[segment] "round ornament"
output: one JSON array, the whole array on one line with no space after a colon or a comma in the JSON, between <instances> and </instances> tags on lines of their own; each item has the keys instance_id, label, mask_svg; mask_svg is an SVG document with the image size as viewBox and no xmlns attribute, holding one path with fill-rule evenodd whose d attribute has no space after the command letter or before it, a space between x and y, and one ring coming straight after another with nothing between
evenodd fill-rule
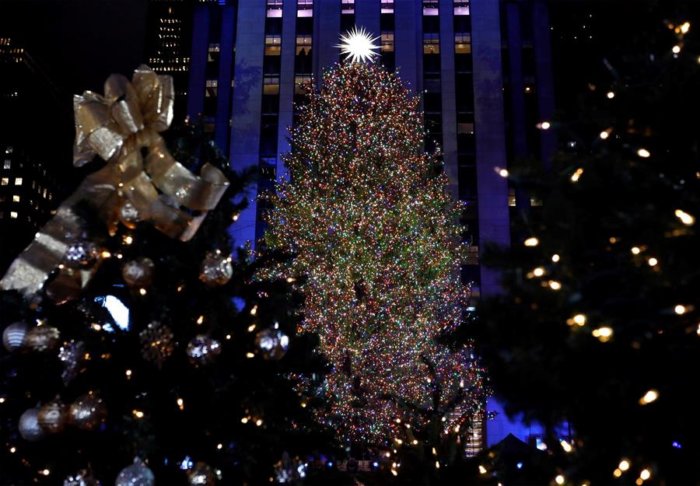
<instances>
[{"instance_id":1,"label":"round ornament","mask_svg":"<svg viewBox=\"0 0 700 486\"><path fill-rule=\"evenodd\" d=\"M120 206L119 214L119 218L122 223L125 226L130 229L134 229L139 219L139 215L138 211L131 201L127 200Z\"/></svg>"},{"instance_id":2,"label":"round ornament","mask_svg":"<svg viewBox=\"0 0 700 486\"><path fill-rule=\"evenodd\" d=\"M203 462L199 462L187 473L189 486L215 486L216 482L216 478L214 473L210 466Z\"/></svg>"},{"instance_id":3,"label":"round ornament","mask_svg":"<svg viewBox=\"0 0 700 486\"><path fill-rule=\"evenodd\" d=\"M221 352L221 346L220 342L206 335L197 335L189 342L186 349L186 353L191 364L195 366L206 365L214 361Z\"/></svg>"},{"instance_id":4,"label":"round ornament","mask_svg":"<svg viewBox=\"0 0 700 486\"><path fill-rule=\"evenodd\" d=\"M142 347L142 355L144 359L155 363L160 367L175 350L174 335L169 327L157 321L153 321L143 330L139 333Z\"/></svg>"},{"instance_id":5,"label":"round ornament","mask_svg":"<svg viewBox=\"0 0 700 486\"><path fill-rule=\"evenodd\" d=\"M67 265L73 268L84 268L92 266L97 260L99 253L97 246L90 241L84 240L80 240L71 244L67 250L64 259Z\"/></svg>"},{"instance_id":6,"label":"round ornament","mask_svg":"<svg viewBox=\"0 0 700 486\"><path fill-rule=\"evenodd\" d=\"M23 439L32 442L41 439L44 435L44 430L40 427L38 418L39 408L32 408L25 411L20 417L18 425L19 432Z\"/></svg>"},{"instance_id":7,"label":"round ornament","mask_svg":"<svg viewBox=\"0 0 700 486\"><path fill-rule=\"evenodd\" d=\"M114 486L153 486L155 482L154 473L138 458L136 458L133 464L122 469L118 475Z\"/></svg>"},{"instance_id":8,"label":"round ornament","mask_svg":"<svg viewBox=\"0 0 700 486\"><path fill-rule=\"evenodd\" d=\"M224 255L221 251L217 250L216 251L207 253L202 263L199 277L201 281L210 286L218 286L226 284L231 278L233 274L233 269L230 255Z\"/></svg>"},{"instance_id":9,"label":"round ornament","mask_svg":"<svg viewBox=\"0 0 700 486\"><path fill-rule=\"evenodd\" d=\"M58 356L64 367L61 375L65 385L71 381L80 373L82 361L85 354L84 351L84 343L81 341L76 341L72 340L63 343L59 350Z\"/></svg>"},{"instance_id":10,"label":"round ornament","mask_svg":"<svg viewBox=\"0 0 700 486\"><path fill-rule=\"evenodd\" d=\"M65 427L67 416L67 407L59 400L55 400L40 407L38 414L38 419L39 425L43 431L51 434L61 432Z\"/></svg>"},{"instance_id":11,"label":"round ornament","mask_svg":"<svg viewBox=\"0 0 700 486\"><path fill-rule=\"evenodd\" d=\"M89 392L88 394L80 397L69 407L68 416L70 423L76 426L80 429L90 431L94 430L100 426L106 419L106 409L102 400L97 396Z\"/></svg>"},{"instance_id":12,"label":"round ornament","mask_svg":"<svg viewBox=\"0 0 700 486\"><path fill-rule=\"evenodd\" d=\"M16 322L6 327L3 332L3 344L6 349L11 352L20 349L24 344L28 330L27 324L20 322Z\"/></svg>"},{"instance_id":13,"label":"round ornament","mask_svg":"<svg viewBox=\"0 0 700 486\"><path fill-rule=\"evenodd\" d=\"M289 338L280 329L263 329L256 334L256 345L265 359L272 360L279 360L286 354L289 343Z\"/></svg>"},{"instance_id":14,"label":"round ornament","mask_svg":"<svg viewBox=\"0 0 700 486\"><path fill-rule=\"evenodd\" d=\"M46 325L40 325L30 329L26 336L24 345L30 350L38 352L44 352L54 349L58 346L60 339L60 333L58 329L52 326Z\"/></svg>"},{"instance_id":15,"label":"round ornament","mask_svg":"<svg viewBox=\"0 0 700 486\"><path fill-rule=\"evenodd\" d=\"M82 470L77 473L67 476L63 483L63 486L100 486L100 482L94 478L90 472L86 470Z\"/></svg>"},{"instance_id":16,"label":"round ornament","mask_svg":"<svg viewBox=\"0 0 700 486\"><path fill-rule=\"evenodd\" d=\"M129 286L136 287L141 287L149 285L153 279L154 264L152 260L146 257L142 257L125 263L122 268L122 276L124 280Z\"/></svg>"}]
</instances>

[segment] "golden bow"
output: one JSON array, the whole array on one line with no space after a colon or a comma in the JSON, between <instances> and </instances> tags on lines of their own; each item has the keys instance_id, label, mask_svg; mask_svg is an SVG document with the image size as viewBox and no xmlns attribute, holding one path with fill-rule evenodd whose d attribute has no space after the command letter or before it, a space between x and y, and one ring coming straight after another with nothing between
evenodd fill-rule
<instances>
[{"instance_id":1,"label":"golden bow","mask_svg":"<svg viewBox=\"0 0 700 486\"><path fill-rule=\"evenodd\" d=\"M127 206L136 211L137 221L151 221L163 234L186 241L193 237L209 210L214 209L230 184L221 171L209 164L204 165L199 176L195 175L172 157L159 133L168 128L173 116L174 89L171 77L159 75L144 65L135 70L131 83L123 75L112 75L106 80L104 96L88 91L74 97L76 136L74 151L74 165L81 166L89 162L97 155L109 163L104 168L87 177L76 191L58 208L56 216L43 227L34 240L13 263L0 283L0 288L17 289L28 295L37 293L54 269L62 270L55 282L65 287L65 282L72 281L71 288L79 290L89 281L90 272L65 269L61 264L70 245L85 234L88 229L77 213L76 205L86 201L101 214L111 235L116 230L122 209ZM57 288L56 294L76 293Z\"/></svg>"}]
</instances>

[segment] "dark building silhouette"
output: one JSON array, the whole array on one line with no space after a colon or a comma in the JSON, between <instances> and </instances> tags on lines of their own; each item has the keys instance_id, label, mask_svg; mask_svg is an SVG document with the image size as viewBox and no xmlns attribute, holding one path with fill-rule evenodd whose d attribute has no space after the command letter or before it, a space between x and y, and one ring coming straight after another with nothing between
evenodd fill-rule
<instances>
[{"instance_id":1,"label":"dark building silhouette","mask_svg":"<svg viewBox=\"0 0 700 486\"><path fill-rule=\"evenodd\" d=\"M36 231L48 218L51 210L55 205L56 183L49 170L49 165L56 155L51 152L54 140L53 132L61 131L56 129L54 117L57 112L56 89L47 76L24 48L15 44L12 38L0 35L0 96L0 194L0 274L4 271L17 254L30 242Z\"/></svg>"}]
</instances>

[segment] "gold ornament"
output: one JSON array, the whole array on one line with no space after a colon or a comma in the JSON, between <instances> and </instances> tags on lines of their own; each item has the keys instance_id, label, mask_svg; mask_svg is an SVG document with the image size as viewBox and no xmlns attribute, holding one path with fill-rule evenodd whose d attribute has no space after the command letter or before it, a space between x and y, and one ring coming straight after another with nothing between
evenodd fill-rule
<instances>
[{"instance_id":1,"label":"gold ornament","mask_svg":"<svg viewBox=\"0 0 700 486\"><path fill-rule=\"evenodd\" d=\"M223 254L219 249L214 252L208 252L205 257L202 263L199 277L201 281L210 286L224 285L231 279L233 272L233 268L231 262L231 256Z\"/></svg>"},{"instance_id":2,"label":"gold ornament","mask_svg":"<svg viewBox=\"0 0 700 486\"><path fill-rule=\"evenodd\" d=\"M40 407L37 417L39 425L43 431L51 434L61 432L64 428L67 420L66 407L60 400L57 399Z\"/></svg>"},{"instance_id":3,"label":"gold ornament","mask_svg":"<svg viewBox=\"0 0 700 486\"><path fill-rule=\"evenodd\" d=\"M92 431L101 425L106 419L106 408L102 400L97 396L92 393L80 397L69 407L68 416L69 422L74 425L83 430Z\"/></svg>"},{"instance_id":4,"label":"gold ornament","mask_svg":"<svg viewBox=\"0 0 700 486\"><path fill-rule=\"evenodd\" d=\"M105 167L87 177L73 194L61 204L53 218L43 226L33 241L12 264L0 282L0 288L20 290L24 295L33 295L40 291L51 273L58 269L61 274L65 269L59 267L76 235L82 235L85 224L78 208L86 203L97 210L110 233L114 235L120 219L130 221L132 216L125 218L120 209L130 202L139 221L148 221L166 235L186 241L192 238L209 210L214 208L230 184L220 170L208 164L203 165L200 176L195 175L172 157L159 133L168 128L173 116L174 91L172 77L158 75L145 65L135 70L131 83L123 75L112 75L106 80L104 96L88 91L74 98L76 134L73 165L82 166L98 155L108 163ZM94 272L96 266L88 271L70 274L70 278L80 283L56 294L61 295L84 288ZM58 278L50 285L63 286L69 280ZM189 211L198 211L198 216L192 216Z\"/></svg>"},{"instance_id":5,"label":"gold ornament","mask_svg":"<svg viewBox=\"0 0 700 486\"><path fill-rule=\"evenodd\" d=\"M156 363L157 367L162 367L163 363L171 356L175 349L174 336L170 328L160 322L154 321L149 324L139 335L141 340L143 358L149 361Z\"/></svg>"},{"instance_id":6,"label":"gold ornament","mask_svg":"<svg viewBox=\"0 0 700 486\"><path fill-rule=\"evenodd\" d=\"M154 265L151 259L145 257L129 261L124 264L122 268L122 276L127 284L133 287L141 287L149 285L152 281Z\"/></svg>"},{"instance_id":7,"label":"gold ornament","mask_svg":"<svg viewBox=\"0 0 700 486\"><path fill-rule=\"evenodd\" d=\"M41 325L31 328L27 333L24 344L29 349L33 351L42 352L52 350L58 346L60 339L60 333L58 329L54 327L46 325Z\"/></svg>"}]
</instances>

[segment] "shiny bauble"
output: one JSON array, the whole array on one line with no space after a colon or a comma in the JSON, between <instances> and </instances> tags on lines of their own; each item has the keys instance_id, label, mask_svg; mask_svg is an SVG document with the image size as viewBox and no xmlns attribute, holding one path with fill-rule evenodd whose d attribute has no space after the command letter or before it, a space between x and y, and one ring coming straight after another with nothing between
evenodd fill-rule
<instances>
[{"instance_id":1,"label":"shiny bauble","mask_svg":"<svg viewBox=\"0 0 700 486\"><path fill-rule=\"evenodd\" d=\"M154 473L138 458L136 458L133 464L122 469L118 475L114 486L153 486L155 482Z\"/></svg>"},{"instance_id":2,"label":"shiny bauble","mask_svg":"<svg viewBox=\"0 0 700 486\"><path fill-rule=\"evenodd\" d=\"M77 473L67 476L63 483L63 486L100 486L101 483L93 477L93 476L88 470L82 470Z\"/></svg>"},{"instance_id":3,"label":"shiny bauble","mask_svg":"<svg viewBox=\"0 0 700 486\"><path fill-rule=\"evenodd\" d=\"M136 287L141 287L148 286L151 282L153 277L154 265L153 261L145 256L125 263L122 268L122 276L124 280L129 286Z\"/></svg>"},{"instance_id":4,"label":"shiny bauble","mask_svg":"<svg viewBox=\"0 0 700 486\"><path fill-rule=\"evenodd\" d=\"M94 265L98 258L99 252L98 248L93 242L85 240L81 240L73 243L67 248L64 258L66 265L72 268L86 268Z\"/></svg>"},{"instance_id":5,"label":"shiny bauble","mask_svg":"<svg viewBox=\"0 0 700 486\"><path fill-rule=\"evenodd\" d=\"M27 410L20 416L18 426L19 432L23 439L32 442L39 440L44 436L44 432L39 423L38 418L39 408L32 408Z\"/></svg>"},{"instance_id":6,"label":"shiny bauble","mask_svg":"<svg viewBox=\"0 0 700 486\"><path fill-rule=\"evenodd\" d=\"M119 219L123 225L130 229L134 229L139 220L139 215L138 211L131 201L127 200L122 204L119 210Z\"/></svg>"},{"instance_id":7,"label":"shiny bauble","mask_svg":"<svg viewBox=\"0 0 700 486\"><path fill-rule=\"evenodd\" d=\"M153 321L146 326L139 334L142 348L142 357L148 361L154 362L157 366L161 367L168 358L173 354L175 347L174 335L171 329L167 326L157 321Z\"/></svg>"},{"instance_id":8,"label":"shiny bauble","mask_svg":"<svg viewBox=\"0 0 700 486\"><path fill-rule=\"evenodd\" d=\"M28 332L24 344L27 349L38 352L45 352L55 349L60 343L60 333L58 329L52 326L46 325L42 325L31 328Z\"/></svg>"},{"instance_id":9,"label":"shiny bauble","mask_svg":"<svg viewBox=\"0 0 700 486\"><path fill-rule=\"evenodd\" d=\"M288 336L278 329L265 329L258 332L256 336L256 345L264 358L270 360L280 360L286 353L288 348L289 342Z\"/></svg>"},{"instance_id":10,"label":"shiny bauble","mask_svg":"<svg viewBox=\"0 0 700 486\"><path fill-rule=\"evenodd\" d=\"M52 434L61 432L65 427L67 420L67 407L59 400L55 400L40 407L38 414L38 419L39 425L44 432Z\"/></svg>"},{"instance_id":11,"label":"shiny bauble","mask_svg":"<svg viewBox=\"0 0 700 486\"><path fill-rule=\"evenodd\" d=\"M81 372L83 360L85 355L85 346L83 342L71 340L63 343L59 350L58 357L63 364L64 368L61 374L64 384L68 384Z\"/></svg>"},{"instance_id":12,"label":"shiny bauble","mask_svg":"<svg viewBox=\"0 0 700 486\"><path fill-rule=\"evenodd\" d=\"M206 335L197 335L189 342L186 349L186 353L191 364L195 366L206 365L214 361L221 352L221 346L220 342Z\"/></svg>"},{"instance_id":13,"label":"shiny bauble","mask_svg":"<svg viewBox=\"0 0 700 486\"><path fill-rule=\"evenodd\" d=\"M216 478L214 473L210 466L203 462L199 462L190 470L189 470L187 475L188 479L188 484L191 486L216 486Z\"/></svg>"},{"instance_id":14,"label":"shiny bauble","mask_svg":"<svg viewBox=\"0 0 700 486\"><path fill-rule=\"evenodd\" d=\"M3 330L3 344L6 350L11 352L22 348L24 344L28 330L27 324L22 322L16 322L9 325Z\"/></svg>"},{"instance_id":15,"label":"shiny bauble","mask_svg":"<svg viewBox=\"0 0 700 486\"><path fill-rule=\"evenodd\" d=\"M102 400L94 394L90 393L80 397L70 406L68 412L68 419L71 424L83 430L90 431L94 430L104 423L107 415L106 408Z\"/></svg>"},{"instance_id":16,"label":"shiny bauble","mask_svg":"<svg viewBox=\"0 0 700 486\"><path fill-rule=\"evenodd\" d=\"M207 253L201 265L199 279L207 285L212 286L218 286L226 284L231 278L233 274L233 269L230 255L224 255L221 251L217 251Z\"/></svg>"}]
</instances>

